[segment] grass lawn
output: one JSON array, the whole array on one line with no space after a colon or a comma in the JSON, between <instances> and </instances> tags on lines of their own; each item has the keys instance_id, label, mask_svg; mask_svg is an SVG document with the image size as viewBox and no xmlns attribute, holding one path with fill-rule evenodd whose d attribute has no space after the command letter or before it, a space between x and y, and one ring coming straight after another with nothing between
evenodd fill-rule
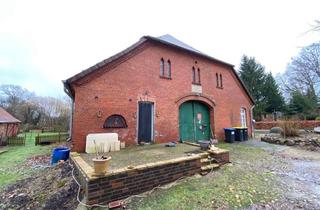
<instances>
[{"instance_id":1,"label":"grass lawn","mask_svg":"<svg viewBox=\"0 0 320 210\"><path fill-rule=\"evenodd\" d=\"M44 146L35 146L35 139L36 133L26 133L26 145L24 146L10 146L6 147L7 152L0 154L0 189L6 185L15 182L16 180L24 178L31 175L35 170L28 168L22 167L25 162L26 162L27 158L38 155L46 155L51 153L52 145ZM38 135L54 135L58 133L41 133ZM20 135L25 135L24 133Z\"/></svg>"},{"instance_id":2,"label":"grass lawn","mask_svg":"<svg viewBox=\"0 0 320 210\"><path fill-rule=\"evenodd\" d=\"M129 206L135 209L214 209L224 207L223 209L234 209L243 208L252 204L257 203L273 202L277 200L277 196L279 192L277 185L277 177L268 170L268 165L271 160L277 166L281 167L281 161L273 159L272 155L261 149L242 144L219 144L219 148L224 148L230 150L232 164L227 165L216 171L204 177L190 177L173 187L167 190L161 189L156 190L150 195L145 198L134 198Z\"/></svg>"}]
</instances>

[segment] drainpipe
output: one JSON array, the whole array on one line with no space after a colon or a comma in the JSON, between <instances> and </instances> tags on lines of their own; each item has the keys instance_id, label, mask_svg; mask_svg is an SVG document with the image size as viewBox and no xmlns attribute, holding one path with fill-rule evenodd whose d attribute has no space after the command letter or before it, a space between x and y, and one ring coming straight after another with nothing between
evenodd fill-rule
<instances>
[{"instance_id":1,"label":"drainpipe","mask_svg":"<svg viewBox=\"0 0 320 210\"><path fill-rule=\"evenodd\" d=\"M64 88L64 92L70 97L71 101L71 114L69 118L69 136L68 141L72 140L72 127L73 123L74 107L74 97L71 92L71 88L69 84L66 80L61 81L63 82Z\"/></svg>"},{"instance_id":2,"label":"drainpipe","mask_svg":"<svg viewBox=\"0 0 320 210\"><path fill-rule=\"evenodd\" d=\"M72 138L72 129L73 121L74 107L74 100L75 99L71 98L71 113L69 119L69 137L68 141L70 141Z\"/></svg>"},{"instance_id":3,"label":"drainpipe","mask_svg":"<svg viewBox=\"0 0 320 210\"><path fill-rule=\"evenodd\" d=\"M254 138L255 137L254 132L254 126L253 119L254 121L253 116L253 110L255 106L256 105L253 105L250 110L251 120L251 124L252 138Z\"/></svg>"}]
</instances>

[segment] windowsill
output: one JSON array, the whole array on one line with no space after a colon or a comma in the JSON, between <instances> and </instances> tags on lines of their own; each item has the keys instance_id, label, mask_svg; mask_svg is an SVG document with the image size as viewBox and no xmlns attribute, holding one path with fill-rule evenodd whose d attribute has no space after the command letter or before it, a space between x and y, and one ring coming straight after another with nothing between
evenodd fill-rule
<instances>
[{"instance_id":1,"label":"windowsill","mask_svg":"<svg viewBox=\"0 0 320 210\"><path fill-rule=\"evenodd\" d=\"M172 80L172 77L162 76L158 76L163 79Z\"/></svg>"},{"instance_id":2,"label":"windowsill","mask_svg":"<svg viewBox=\"0 0 320 210\"><path fill-rule=\"evenodd\" d=\"M201 83L198 83L192 82L193 85L196 85L201 86Z\"/></svg>"},{"instance_id":3,"label":"windowsill","mask_svg":"<svg viewBox=\"0 0 320 210\"><path fill-rule=\"evenodd\" d=\"M224 88L222 87L218 87L218 86L215 88L222 89Z\"/></svg>"}]
</instances>

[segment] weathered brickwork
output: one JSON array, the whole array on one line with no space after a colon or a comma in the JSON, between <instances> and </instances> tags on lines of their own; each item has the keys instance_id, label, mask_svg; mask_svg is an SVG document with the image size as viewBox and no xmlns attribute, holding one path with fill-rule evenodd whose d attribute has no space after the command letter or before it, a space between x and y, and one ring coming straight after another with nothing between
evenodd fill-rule
<instances>
[{"instance_id":1,"label":"weathered brickwork","mask_svg":"<svg viewBox=\"0 0 320 210\"><path fill-rule=\"evenodd\" d=\"M227 150L220 149L216 152L211 152L209 151L211 157L217 160L220 165L223 165L230 162L230 160L229 151Z\"/></svg>"},{"instance_id":2,"label":"weathered brickwork","mask_svg":"<svg viewBox=\"0 0 320 210\"><path fill-rule=\"evenodd\" d=\"M3 137L7 136L8 137L16 136L18 132L19 128L19 124L15 123L0 123L0 138Z\"/></svg>"},{"instance_id":3,"label":"weathered brickwork","mask_svg":"<svg viewBox=\"0 0 320 210\"><path fill-rule=\"evenodd\" d=\"M174 48L151 42L147 42L119 60L114 61L82 79L71 84L75 94L74 114L73 118L72 137L74 146L73 151L83 152L85 148L85 138L88 133L111 132L117 132L121 141L131 144L137 144L137 107L139 101L149 101L154 102L155 111L154 128L154 143L179 140L179 105L186 100L198 100L207 104L211 109L210 118L212 130L220 140L224 139L223 127L240 126L240 107L246 108L247 124L251 135L251 122L250 111L252 103L230 66L224 65L202 57ZM126 120L128 127L116 129L104 129L103 125L106 118L113 114L121 114ZM192 93L191 89L192 81L192 65L200 69L202 94ZM159 76L161 58L171 59L172 79L164 79ZM216 73L222 74L223 80L223 89L216 88Z\"/></svg>"},{"instance_id":4,"label":"weathered brickwork","mask_svg":"<svg viewBox=\"0 0 320 210\"><path fill-rule=\"evenodd\" d=\"M152 167L147 167L142 169L130 170L119 173L112 175L91 180L87 184L87 204L105 203L126 198L130 196L142 193L150 190L155 187L169 183L174 181L182 177L191 176L199 172L201 168L200 159L199 158L195 159L182 161L175 163L166 164Z\"/></svg>"}]
</instances>

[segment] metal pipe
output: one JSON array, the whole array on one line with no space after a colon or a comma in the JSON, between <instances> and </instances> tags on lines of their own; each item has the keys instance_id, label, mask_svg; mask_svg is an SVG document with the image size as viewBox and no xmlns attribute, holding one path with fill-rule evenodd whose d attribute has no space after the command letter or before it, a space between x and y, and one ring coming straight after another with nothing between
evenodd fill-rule
<instances>
[{"instance_id":1,"label":"metal pipe","mask_svg":"<svg viewBox=\"0 0 320 210\"><path fill-rule=\"evenodd\" d=\"M67 81L62 81L62 82L64 86L64 92L70 97L71 101L71 113L69 119L70 120L69 125L69 137L68 141L72 140L72 127L73 123L74 107L74 97L71 92L71 88Z\"/></svg>"},{"instance_id":2,"label":"metal pipe","mask_svg":"<svg viewBox=\"0 0 320 210\"><path fill-rule=\"evenodd\" d=\"M255 106L256 105L253 105L250 110L251 120L251 124L252 138L256 137L255 136L254 134L254 130L253 119L254 121L253 116L253 110Z\"/></svg>"}]
</instances>

